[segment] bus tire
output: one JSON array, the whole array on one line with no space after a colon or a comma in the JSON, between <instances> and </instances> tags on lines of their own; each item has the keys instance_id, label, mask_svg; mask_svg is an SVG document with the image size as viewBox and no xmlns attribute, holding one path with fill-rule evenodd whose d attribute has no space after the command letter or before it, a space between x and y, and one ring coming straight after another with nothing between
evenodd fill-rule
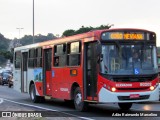
<instances>
[{"instance_id":1,"label":"bus tire","mask_svg":"<svg viewBox=\"0 0 160 120\"><path fill-rule=\"evenodd\" d=\"M88 106L88 103L83 101L82 100L82 96L81 91L79 87L77 87L74 92L74 105L76 110L81 111L86 111Z\"/></svg>"},{"instance_id":2,"label":"bus tire","mask_svg":"<svg viewBox=\"0 0 160 120\"><path fill-rule=\"evenodd\" d=\"M30 97L33 102L36 103L40 102L40 96L38 96L36 95L35 86L33 83L30 88Z\"/></svg>"},{"instance_id":3,"label":"bus tire","mask_svg":"<svg viewBox=\"0 0 160 120\"><path fill-rule=\"evenodd\" d=\"M118 103L119 106L121 110L128 110L132 107L132 103Z\"/></svg>"}]
</instances>

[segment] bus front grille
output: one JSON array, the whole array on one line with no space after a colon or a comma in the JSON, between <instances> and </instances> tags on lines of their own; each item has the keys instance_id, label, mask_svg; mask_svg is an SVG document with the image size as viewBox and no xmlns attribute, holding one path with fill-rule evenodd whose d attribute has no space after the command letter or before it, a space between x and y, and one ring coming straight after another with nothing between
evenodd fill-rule
<instances>
[{"instance_id":1,"label":"bus front grille","mask_svg":"<svg viewBox=\"0 0 160 120\"><path fill-rule=\"evenodd\" d=\"M149 99L150 95L142 95L137 98L130 98L130 96L118 96L118 98L120 101L129 100L140 100Z\"/></svg>"},{"instance_id":2,"label":"bus front grille","mask_svg":"<svg viewBox=\"0 0 160 120\"><path fill-rule=\"evenodd\" d=\"M144 90L142 91L146 90L145 91L149 89L149 87L145 87L141 88L115 88L118 90L126 90L124 91L129 90Z\"/></svg>"}]
</instances>

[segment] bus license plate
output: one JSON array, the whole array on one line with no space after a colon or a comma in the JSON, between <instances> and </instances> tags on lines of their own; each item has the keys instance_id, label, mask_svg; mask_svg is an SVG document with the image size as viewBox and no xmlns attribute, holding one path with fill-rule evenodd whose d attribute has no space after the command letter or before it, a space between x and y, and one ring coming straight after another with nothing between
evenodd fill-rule
<instances>
[{"instance_id":1,"label":"bus license plate","mask_svg":"<svg viewBox=\"0 0 160 120\"><path fill-rule=\"evenodd\" d=\"M141 96L138 94L130 94L130 98L139 98Z\"/></svg>"}]
</instances>

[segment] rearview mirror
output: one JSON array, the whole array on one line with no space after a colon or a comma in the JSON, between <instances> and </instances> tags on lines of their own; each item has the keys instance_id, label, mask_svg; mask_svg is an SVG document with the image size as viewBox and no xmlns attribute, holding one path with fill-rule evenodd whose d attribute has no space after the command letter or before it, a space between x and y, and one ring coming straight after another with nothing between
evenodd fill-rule
<instances>
[{"instance_id":1,"label":"rearview mirror","mask_svg":"<svg viewBox=\"0 0 160 120\"><path fill-rule=\"evenodd\" d=\"M102 51L102 47L100 41L97 41L96 52L97 57L100 57Z\"/></svg>"}]
</instances>

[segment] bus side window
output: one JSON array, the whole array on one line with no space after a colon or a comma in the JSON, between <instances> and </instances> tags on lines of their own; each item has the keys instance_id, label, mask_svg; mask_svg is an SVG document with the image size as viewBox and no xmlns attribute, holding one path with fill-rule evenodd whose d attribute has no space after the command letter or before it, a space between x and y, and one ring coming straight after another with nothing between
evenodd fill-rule
<instances>
[{"instance_id":1,"label":"bus side window","mask_svg":"<svg viewBox=\"0 0 160 120\"><path fill-rule=\"evenodd\" d=\"M15 53L15 68L20 68L21 60L21 53L22 52L18 51L16 52Z\"/></svg>"},{"instance_id":2,"label":"bus side window","mask_svg":"<svg viewBox=\"0 0 160 120\"><path fill-rule=\"evenodd\" d=\"M53 60L54 58L53 66L58 67L62 67L66 65L66 44L65 43L63 44L55 45L54 48L54 57Z\"/></svg>"},{"instance_id":3,"label":"bus side window","mask_svg":"<svg viewBox=\"0 0 160 120\"><path fill-rule=\"evenodd\" d=\"M54 66L59 66L59 58L57 57L55 57L54 62Z\"/></svg>"},{"instance_id":4,"label":"bus side window","mask_svg":"<svg viewBox=\"0 0 160 120\"><path fill-rule=\"evenodd\" d=\"M42 48L37 48L36 50L36 54L35 57L36 55L35 62L35 67L42 67Z\"/></svg>"},{"instance_id":5,"label":"bus side window","mask_svg":"<svg viewBox=\"0 0 160 120\"><path fill-rule=\"evenodd\" d=\"M79 66L80 64L80 60L81 50L81 46L80 42L71 42L73 43L68 43L67 48L68 46L67 51L68 49L67 54L67 65L70 66Z\"/></svg>"},{"instance_id":6,"label":"bus side window","mask_svg":"<svg viewBox=\"0 0 160 120\"><path fill-rule=\"evenodd\" d=\"M28 66L29 68L33 68L35 63L35 49L31 49L30 48L29 53Z\"/></svg>"}]
</instances>

